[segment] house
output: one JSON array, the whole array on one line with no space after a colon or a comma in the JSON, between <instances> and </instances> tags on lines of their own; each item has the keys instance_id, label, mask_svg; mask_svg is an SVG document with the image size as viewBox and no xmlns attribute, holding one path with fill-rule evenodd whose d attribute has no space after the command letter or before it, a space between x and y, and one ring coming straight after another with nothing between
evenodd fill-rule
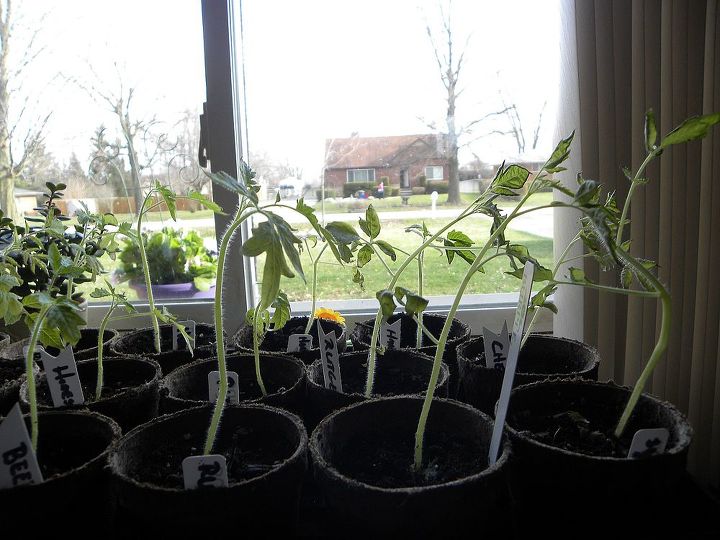
<instances>
[{"instance_id":1,"label":"house","mask_svg":"<svg viewBox=\"0 0 720 540\"><path fill-rule=\"evenodd\" d=\"M445 155L445 140L442 134L401 135L400 136L335 138L326 140L326 155L324 179L326 187L342 190L345 184L378 184L383 178L388 184L404 188L408 188L418 185L421 177L431 180L440 181L448 179L448 161Z\"/></svg>"}]
</instances>

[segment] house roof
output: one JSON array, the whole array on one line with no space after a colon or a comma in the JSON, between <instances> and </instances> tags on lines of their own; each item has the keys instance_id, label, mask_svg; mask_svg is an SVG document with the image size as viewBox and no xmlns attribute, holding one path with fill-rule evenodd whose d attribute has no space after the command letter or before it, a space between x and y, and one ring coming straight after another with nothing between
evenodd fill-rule
<instances>
[{"instance_id":1,"label":"house roof","mask_svg":"<svg viewBox=\"0 0 720 540\"><path fill-rule=\"evenodd\" d=\"M440 134L422 134L416 135L373 137L357 137L326 139L326 169L366 168L370 167L377 168L408 165L419 160L444 158L444 137Z\"/></svg>"}]
</instances>

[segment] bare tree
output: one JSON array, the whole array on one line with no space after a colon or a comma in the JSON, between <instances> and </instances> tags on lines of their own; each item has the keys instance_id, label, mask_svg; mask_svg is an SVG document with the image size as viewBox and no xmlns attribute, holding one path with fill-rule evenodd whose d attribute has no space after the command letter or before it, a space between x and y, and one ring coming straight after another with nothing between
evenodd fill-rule
<instances>
[{"instance_id":1,"label":"bare tree","mask_svg":"<svg viewBox=\"0 0 720 540\"><path fill-rule=\"evenodd\" d=\"M499 94L501 102L504 108L504 113L510 126L507 134L512 135L517 147L518 155L521 156L528 150L535 150L537 146L542 125L542 118L547 105L547 100L545 100L540 110L536 124L531 134L526 137L526 126L516 104L513 100L508 98L507 93L501 85L499 88ZM513 101L509 106L508 101Z\"/></svg>"},{"instance_id":2,"label":"bare tree","mask_svg":"<svg viewBox=\"0 0 720 540\"><path fill-rule=\"evenodd\" d=\"M458 46L452 24L452 1L448 0L446 9L439 3L439 9L441 17L441 36L436 39L430 24L426 23L426 31L431 43L442 83L446 91L446 107L444 137L445 151L448 162L449 173L448 184L448 203L453 204L460 204L458 151L461 147L467 145L480 138L495 134L505 135L508 131L493 130L476 135L472 140L460 140L466 136L473 135L474 131L484 122L491 118L506 114L506 109L492 112L465 124L458 124L456 113L457 100L463 92L459 85L465 55L471 36L466 37L462 46ZM424 122L435 131L438 127L433 123Z\"/></svg>"},{"instance_id":3,"label":"bare tree","mask_svg":"<svg viewBox=\"0 0 720 540\"><path fill-rule=\"evenodd\" d=\"M37 46L36 41L41 29L37 25L25 42L16 42L18 28L12 0L0 0L0 206L6 215L16 220L20 218L16 207L14 186L35 153L42 145L44 132L50 115L39 117L31 121L27 119L33 109L30 96L21 94L23 75L31 64L44 49ZM18 60L11 65L10 55L11 47L24 51ZM28 126L23 133L19 132L24 124ZM21 148L16 148L19 142Z\"/></svg>"}]
</instances>

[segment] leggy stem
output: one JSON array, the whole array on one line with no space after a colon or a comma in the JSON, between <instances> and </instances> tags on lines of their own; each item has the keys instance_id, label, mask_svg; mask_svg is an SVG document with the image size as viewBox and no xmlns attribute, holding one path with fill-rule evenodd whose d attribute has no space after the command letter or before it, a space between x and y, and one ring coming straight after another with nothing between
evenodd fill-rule
<instances>
[{"instance_id":1,"label":"leggy stem","mask_svg":"<svg viewBox=\"0 0 720 540\"><path fill-rule=\"evenodd\" d=\"M111 305L101 322L98 331L99 332L98 339L97 372L97 378L95 396L96 401L100 400L102 391L104 374L103 365L104 339L104 334L112 313L116 306L115 298L113 298Z\"/></svg>"},{"instance_id":2,"label":"leggy stem","mask_svg":"<svg viewBox=\"0 0 720 540\"><path fill-rule=\"evenodd\" d=\"M37 451L38 431L38 410L35 378L33 368L34 352L38 341L41 328L45 318L49 310L49 306L43 306L40 311L33 327L28 347L26 358L26 376L30 409L31 425L31 442L34 451Z\"/></svg>"},{"instance_id":3,"label":"leggy stem","mask_svg":"<svg viewBox=\"0 0 720 540\"><path fill-rule=\"evenodd\" d=\"M152 290L151 282L144 242L142 235L142 219L144 212L141 208L137 222L136 229L138 241L138 245L145 284L147 292L148 305L154 333L154 346L157 353L161 353L161 344L159 322L155 310L154 296ZM152 192L152 190L146 197L142 207L144 207Z\"/></svg>"},{"instance_id":4,"label":"leggy stem","mask_svg":"<svg viewBox=\"0 0 720 540\"><path fill-rule=\"evenodd\" d=\"M636 188L640 183L640 176L651 161L660 154L660 153L656 150L649 153L634 176L631 182L627 197L626 197L618 227L616 239L616 244L621 245L624 226L627 221L627 217L630 207L631 200Z\"/></svg>"},{"instance_id":5,"label":"leggy stem","mask_svg":"<svg viewBox=\"0 0 720 540\"><path fill-rule=\"evenodd\" d=\"M319 253L317 257L313 259L308 246L308 253L312 261L313 267L312 296L312 303L310 312L305 330L305 334L309 334L314 320L314 315L316 310L317 292L316 294L317 284L318 265L321 257L328 245L329 244L325 243ZM306 246L307 248L307 241Z\"/></svg>"},{"instance_id":6,"label":"leggy stem","mask_svg":"<svg viewBox=\"0 0 720 540\"><path fill-rule=\"evenodd\" d=\"M420 253L418 256L418 295L423 297L423 283L424 279L423 272L424 257L424 253ZM418 349L422 346L423 322L423 313L418 313L417 320L416 346Z\"/></svg>"}]
</instances>

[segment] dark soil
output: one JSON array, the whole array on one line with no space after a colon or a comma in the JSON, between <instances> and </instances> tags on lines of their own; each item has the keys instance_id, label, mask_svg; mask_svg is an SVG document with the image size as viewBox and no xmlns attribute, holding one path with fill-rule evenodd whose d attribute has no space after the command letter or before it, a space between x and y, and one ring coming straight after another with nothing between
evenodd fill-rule
<instances>
[{"instance_id":1,"label":"dark soil","mask_svg":"<svg viewBox=\"0 0 720 540\"><path fill-rule=\"evenodd\" d=\"M514 424L523 428L520 433L548 445L574 452L592 456L626 458L632 439L632 432L627 429L621 439L617 439L613 433L616 426L617 418L612 422L591 421L586 418L576 411L569 410L561 413L549 415L539 415L535 412L525 411L516 414L514 418Z\"/></svg>"},{"instance_id":2,"label":"dark soil","mask_svg":"<svg viewBox=\"0 0 720 540\"><path fill-rule=\"evenodd\" d=\"M577 372L580 368L577 359L569 355L559 355L553 350L549 350L538 347L534 350L529 349L530 342L523 348L518 358L517 373L523 373L544 375L551 374L567 374ZM472 359L480 365L486 367L485 353L481 352ZM504 365L497 369L504 372Z\"/></svg>"},{"instance_id":3,"label":"dark soil","mask_svg":"<svg viewBox=\"0 0 720 540\"><path fill-rule=\"evenodd\" d=\"M0 385L7 381L15 380L25 373L25 367L20 364L14 364L10 362L4 362L0 361Z\"/></svg>"},{"instance_id":4,"label":"dark soil","mask_svg":"<svg viewBox=\"0 0 720 540\"><path fill-rule=\"evenodd\" d=\"M430 374L428 369L426 373L412 372L402 367L378 367L373 395L381 395L396 394L400 392L409 394L421 392L426 390ZM357 393L364 394L367 380L367 363L362 364L363 369L357 369L342 371L342 379L343 393ZM318 384L324 385L321 372L321 379Z\"/></svg>"},{"instance_id":5,"label":"dark soil","mask_svg":"<svg viewBox=\"0 0 720 540\"><path fill-rule=\"evenodd\" d=\"M278 466L292 455L298 445L285 438L278 437L278 433L260 428L240 427L233 433L230 448L216 448L213 452L226 457L230 486L259 476ZM151 451L133 476L141 481L167 488L183 489L182 462L187 456L202 454L205 433L186 433L181 441L168 441Z\"/></svg>"},{"instance_id":6,"label":"dark soil","mask_svg":"<svg viewBox=\"0 0 720 540\"><path fill-rule=\"evenodd\" d=\"M152 329L146 329L145 331L139 332L126 336L117 343L117 352L139 354L143 353L150 354L155 354L154 335ZM212 345L215 341L215 334L211 327L205 325L197 324L196 329L195 348ZM162 325L160 334L161 340L161 350L163 353L172 351L172 327L168 325ZM184 341L182 337L178 336L179 341Z\"/></svg>"},{"instance_id":7,"label":"dark soil","mask_svg":"<svg viewBox=\"0 0 720 540\"><path fill-rule=\"evenodd\" d=\"M238 374L239 380L238 389L239 401L258 399L262 397L262 393L254 375L246 374L248 375ZM189 388L187 393L182 395L182 399L201 401L208 401L209 397L207 380L206 376L203 380L199 380ZM264 377L264 383L268 394L281 393L286 391L287 387L280 384L267 377Z\"/></svg>"},{"instance_id":8,"label":"dark soil","mask_svg":"<svg viewBox=\"0 0 720 540\"><path fill-rule=\"evenodd\" d=\"M64 436L52 437L52 444L43 444L42 424L44 419L40 417L40 438L38 447L37 458L44 480L48 480L52 476L68 472L85 464L106 450L110 441L101 439L95 435L79 438L70 434Z\"/></svg>"},{"instance_id":9,"label":"dark soil","mask_svg":"<svg viewBox=\"0 0 720 540\"><path fill-rule=\"evenodd\" d=\"M305 334L305 330L307 319L305 316L305 322L296 323L290 322L281 329L277 331L270 331L266 333L260 348L263 350L277 352L286 352L287 350L289 336L295 334ZM319 341L317 326L317 319L312 324L309 334L313 336L313 350L317 349ZM328 332L332 329L335 333L338 339L341 333L336 328L337 324L326 321L322 321L324 332ZM252 342L247 346L252 347Z\"/></svg>"},{"instance_id":10,"label":"dark soil","mask_svg":"<svg viewBox=\"0 0 720 540\"><path fill-rule=\"evenodd\" d=\"M380 487L389 488L428 486L448 482L479 473L487 467L487 448L457 433L452 437L434 441L431 433L426 433L424 456L426 466L418 474L413 470L414 444L414 437L370 437L366 434L351 439L347 445L337 453L334 464L338 471L361 482Z\"/></svg>"},{"instance_id":11,"label":"dark soil","mask_svg":"<svg viewBox=\"0 0 720 540\"><path fill-rule=\"evenodd\" d=\"M140 382L129 380L110 380L106 378L104 381L101 397L103 399L110 398L127 390L143 384L149 381L144 380ZM81 381L85 403L87 404L95 401L96 381ZM52 396L45 380L42 385L38 386L37 393L38 403L50 406L52 405Z\"/></svg>"}]
</instances>

